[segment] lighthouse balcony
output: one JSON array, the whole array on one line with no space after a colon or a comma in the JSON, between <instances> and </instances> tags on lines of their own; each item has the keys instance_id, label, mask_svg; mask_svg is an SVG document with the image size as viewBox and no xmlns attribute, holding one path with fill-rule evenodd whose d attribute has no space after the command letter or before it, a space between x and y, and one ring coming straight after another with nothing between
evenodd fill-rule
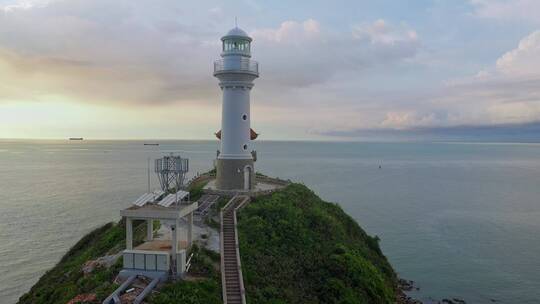
<instances>
[{"instance_id":1,"label":"lighthouse balcony","mask_svg":"<svg viewBox=\"0 0 540 304\"><path fill-rule=\"evenodd\" d=\"M248 58L240 58L236 60L221 59L214 62L214 75L225 73L248 73L257 76L259 75L259 66L257 61L252 60Z\"/></svg>"}]
</instances>

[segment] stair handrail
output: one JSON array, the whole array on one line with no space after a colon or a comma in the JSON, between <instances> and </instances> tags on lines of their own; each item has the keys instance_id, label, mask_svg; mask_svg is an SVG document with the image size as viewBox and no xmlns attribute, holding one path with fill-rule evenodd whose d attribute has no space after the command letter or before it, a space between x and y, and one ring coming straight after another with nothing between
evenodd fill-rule
<instances>
[{"instance_id":1,"label":"stair handrail","mask_svg":"<svg viewBox=\"0 0 540 304\"><path fill-rule=\"evenodd\" d=\"M222 288L222 292L223 302L226 304L227 302L226 286L225 265L225 258L224 243L223 212L227 210L234 201L235 201L237 197L235 194L229 201L221 210L220 213L220 234L221 238L220 245L220 253L221 251L220 258L221 266Z\"/></svg>"},{"instance_id":2,"label":"stair handrail","mask_svg":"<svg viewBox=\"0 0 540 304\"><path fill-rule=\"evenodd\" d=\"M238 204L236 208L233 211L234 230L235 234L235 242L236 254L238 269L240 289L242 301L242 304L245 304L246 302L245 288L243 280L243 275L242 271L240 255L239 248L238 232L237 227L237 219L236 212L240 209L244 207L250 200L250 196L244 196L244 198L242 202Z\"/></svg>"},{"instance_id":3,"label":"stair handrail","mask_svg":"<svg viewBox=\"0 0 540 304\"><path fill-rule=\"evenodd\" d=\"M223 303L227 303L226 286L226 284L224 284L226 279L225 274L225 261L224 257L225 253L224 248L224 230L223 225L224 227L223 220L223 210L231 203L232 199L220 210L220 239L221 237L220 244L220 255L221 271L222 287L222 291Z\"/></svg>"},{"instance_id":4,"label":"stair handrail","mask_svg":"<svg viewBox=\"0 0 540 304\"><path fill-rule=\"evenodd\" d=\"M240 195L234 195L229 201L220 211L220 232L221 240L220 244L221 256L221 264L222 292L223 300L225 304L227 304L226 282L225 269L224 235L223 220L223 212L226 212L232 206L234 230L235 240L235 245L238 275L241 298L241 303L246 304L245 288L243 280L243 276L241 266L239 247L238 233L237 226L237 219L236 212L240 209L244 207L250 200L250 196ZM237 202L239 198L243 200L235 206L233 204Z\"/></svg>"}]
</instances>

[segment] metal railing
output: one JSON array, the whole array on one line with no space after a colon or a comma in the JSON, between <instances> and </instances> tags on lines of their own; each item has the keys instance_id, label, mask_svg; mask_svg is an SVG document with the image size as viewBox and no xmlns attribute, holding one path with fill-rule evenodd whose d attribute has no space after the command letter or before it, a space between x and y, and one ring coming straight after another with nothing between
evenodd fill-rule
<instances>
[{"instance_id":1,"label":"metal railing","mask_svg":"<svg viewBox=\"0 0 540 304\"><path fill-rule=\"evenodd\" d=\"M227 212L229 208L233 208L232 213L234 226L236 257L238 273L238 278L240 286L241 303L244 304L246 303L246 293L244 284L239 250L239 245L237 225L237 219L236 215L238 210L245 206L251 200L249 196L241 195L235 195L229 201L220 211L220 239L221 267L222 289L222 295L224 304L228 304L226 283L225 266L224 236L224 221L223 223L224 212ZM235 206L233 205L238 201L236 200L241 200L241 202Z\"/></svg>"},{"instance_id":2,"label":"metal railing","mask_svg":"<svg viewBox=\"0 0 540 304\"><path fill-rule=\"evenodd\" d=\"M257 61L252 60L248 58L241 58L238 60L229 60L219 59L214 62L214 73L218 73L230 71L250 72L251 73L259 74L259 66Z\"/></svg>"}]
</instances>

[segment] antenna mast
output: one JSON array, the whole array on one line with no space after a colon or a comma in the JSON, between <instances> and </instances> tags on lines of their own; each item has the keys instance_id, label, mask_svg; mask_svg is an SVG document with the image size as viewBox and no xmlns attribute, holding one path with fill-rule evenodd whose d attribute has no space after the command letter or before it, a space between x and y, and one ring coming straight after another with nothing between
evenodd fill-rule
<instances>
[{"instance_id":1,"label":"antenna mast","mask_svg":"<svg viewBox=\"0 0 540 304\"><path fill-rule=\"evenodd\" d=\"M189 162L187 158L183 158L179 156L176 156L171 153L171 155L155 160L155 173L157 174L161 187L164 192L168 192L173 190L177 192L184 186L185 176L189 169Z\"/></svg>"},{"instance_id":2,"label":"antenna mast","mask_svg":"<svg viewBox=\"0 0 540 304\"><path fill-rule=\"evenodd\" d=\"M148 189L148 193L150 193L150 157L148 157L147 162L147 175Z\"/></svg>"}]
</instances>

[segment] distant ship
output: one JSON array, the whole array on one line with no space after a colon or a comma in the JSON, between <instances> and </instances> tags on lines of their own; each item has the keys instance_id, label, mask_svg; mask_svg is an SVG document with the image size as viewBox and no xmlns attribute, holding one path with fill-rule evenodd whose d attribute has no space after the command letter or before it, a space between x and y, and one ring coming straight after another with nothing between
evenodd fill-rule
<instances>
[{"instance_id":1,"label":"distant ship","mask_svg":"<svg viewBox=\"0 0 540 304\"><path fill-rule=\"evenodd\" d=\"M83 138L81 137L73 137L69 138L69 140L83 140Z\"/></svg>"},{"instance_id":2,"label":"distant ship","mask_svg":"<svg viewBox=\"0 0 540 304\"><path fill-rule=\"evenodd\" d=\"M159 146L159 143L144 143L145 146Z\"/></svg>"}]
</instances>

